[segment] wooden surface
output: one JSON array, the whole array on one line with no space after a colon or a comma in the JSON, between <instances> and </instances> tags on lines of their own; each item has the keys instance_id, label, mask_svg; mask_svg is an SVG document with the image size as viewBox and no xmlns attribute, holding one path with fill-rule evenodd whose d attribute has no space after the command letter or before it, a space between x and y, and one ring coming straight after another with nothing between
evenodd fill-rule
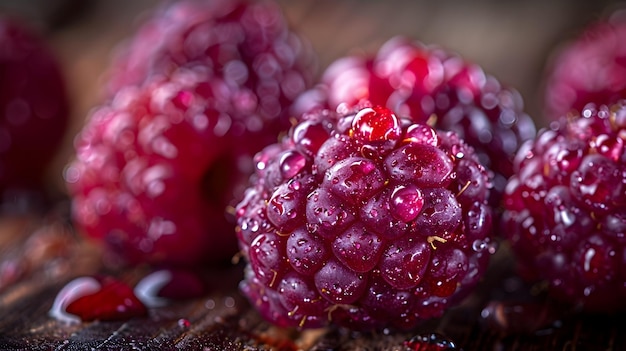
<instances>
[{"instance_id":1,"label":"wooden surface","mask_svg":"<svg viewBox=\"0 0 626 351\"><path fill-rule=\"evenodd\" d=\"M442 318L430 321L409 332L386 330L373 333L358 333L332 328L301 331L276 328L263 321L238 292L237 285L242 275L241 265L214 269L206 274L212 283L212 290L201 298L171 303L167 306L151 309L148 317L121 322L97 322L70 324L53 319L48 314L57 293L70 280L78 276L105 271L100 267L95 249L80 241L60 217L52 217L42 220L30 217L2 219L0 225L3 235L12 234L13 239L3 243L3 254L0 259L0 350L292 350L407 350L403 343L416 334L436 332L445 336L465 351L484 350L626 350L623 315L584 315L561 307L544 297L540 289L523 285L513 273L513 262L505 246L496 254L486 277L474 294L460 305L449 310ZM146 272L141 268L116 274L131 285Z\"/></svg>"},{"instance_id":2,"label":"wooden surface","mask_svg":"<svg viewBox=\"0 0 626 351\"><path fill-rule=\"evenodd\" d=\"M237 291L237 281L241 278L240 266L214 272L216 281L223 282L206 297L152 310L149 317L125 322L93 323L66 325L50 318L47 313L58 290L73 277L98 271L97 252L79 241L63 219L67 204L60 204L53 214L17 217L5 215L0 218L0 350L86 350L90 349L157 350L195 349L220 350L270 349L285 350L404 350L403 342L416 333L437 331L446 335L466 351L481 350L626 350L624 315L608 316L591 316L553 309L553 303L531 294L527 286L507 295L504 283L519 283L512 274L512 261L505 248L497 254L487 277L476 293L463 304L451 310L443 317L408 333L385 331L373 334L360 334L334 329L300 332L275 328L262 321ZM541 82L544 66L559 45L579 32L585 24L606 14L621 5L606 0L593 2L547 1L418 1L330 0L306 1L280 0L290 24L308 38L319 55L320 71L336 58L355 52L374 51L391 36L402 34L430 43L440 44L481 65L486 71L519 90L525 99L528 111L541 126ZM21 14L46 33L51 46L59 55L67 76L73 109L73 124L55 164L50 169L50 181L62 198L63 193L62 168L71 156L71 140L82 124L88 110L99 102L100 77L109 62L111 50L137 26L137 17L157 2L150 0L95 0L86 5L79 0L40 1L2 0L0 11ZM539 311L509 319L481 319L481 312L491 302L506 298L514 301L519 293L523 302L532 296L528 311ZM522 323L503 329L503 321ZM42 230L52 234L42 237Z\"/></svg>"}]
</instances>

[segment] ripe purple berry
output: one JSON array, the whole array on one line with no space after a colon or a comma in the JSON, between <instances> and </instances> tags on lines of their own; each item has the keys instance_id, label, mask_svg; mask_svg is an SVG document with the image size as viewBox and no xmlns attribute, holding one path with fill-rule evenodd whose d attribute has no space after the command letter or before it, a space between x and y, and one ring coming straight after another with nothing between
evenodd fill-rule
<instances>
[{"instance_id":1,"label":"ripe purple berry","mask_svg":"<svg viewBox=\"0 0 626 351\"><path fill-rule=\"evenodd\" d=\"M457 302L475 286L484 272L493 247L491 239L491 209L487 205L490 183L488 174L469 147L452 132L442 132L397 116L387 108L366 105L340 114L324 110L305 115L280 142L265 149L257 155L257 171L236 211L239 243L248 263L241 289L264 317L279 325L305 328L336 324L356 329L366 329L392 325L399 328L410 328L423 320L441 315L447 307ZM297 160L288 172L282 172L284 160ZM461 173L475 175L476 181L467 180Z\"/></svg>"},{"instance_id":2,"label":"ripe purple berry","mask_svg":"<svg viewBox=\"0 0 626 351\"><path fill-rule=\"evenodd\" d=\"M622 101L612 106L588 104L579 116L564 119L552 129L543 129L537 139L520 150L516 159L517 174L511 178L507 186L505 196L504 231L508 236L524 270L532 277L548 281L552 293L568 302L581 305L588 310L612 310L626 307L626 273L622 267L626 264L625 248L626 211L626 151L623 144L626 139L626 103Z\"/></svg>"},{"instance_id":3,"label":"ripe purple berry","mask_svg":"<svg viewBox=\"0 0 626 351\"><path fill-rule=\"evenodd\" d=\"M413 122L421 124L432 123L438 129L454 131L472 147L482 163L494 173L491 205L499 206L506 181L513 173L513 156L522 143L533 138L536 132L534 122L524 111L523 100L519 93L513 89L502 85L493 77L487 74L478 66L463 59L454 53L435 46L429 46L397 36L386 42L375 55L344 57L332 63L322 75L321 84L300 96L292 108L297 115L322 108L334 110L340 106L354 106L365 100L387 107L399 116L406 117L410 116ZM362 128L352 128L365 138L378 137L368 132L369 124L365 121ZM393 134L397 131L390 126L387 130ZM388 123L387 119L381 119L378 123Z\"/></svg>"},{"instance_id":4,"label":"ripe purple berry","mask_svg":"<svg viewBox=\"0 0 626 351\"><path fill-rule=\"evenodd\" d=\"M620 99L626 98L626 52L622 49L626 43L626 20L623 13L617 12L610 18L600 20L587 26L582 33L555 52L548 66L546 74L544 103L545 114L550 118L555 120L569 113L576 115L585 108L586 104L591 102L598 105L605 104L609 105L616 102Z\"/></svg>"},{"instance_id":5,"label":"ripe purple berry","mask_svg":"<svg viewBox=\"0 0 626 351\"><path fill-rule=\"evenodd\" d=\"M236 0L175 1L155 13L138 30L113 63L108 83L111 99L93 111L76 141L76 160L66 169L66 178L73 200L73 214L77 223L87 235L104 242L108 249L130 263L168 264L188 266L228 259L235 253L237 248L232 215L226 210L242 198L245 182L252 172L253 154L276 140L277 135L289 126L286 108L296 96L310 84L315 60L305 42L290 31L277 5L269 1ZM284 156L273 175L279 177L297 173L303 158L296 153ZM269 216L292 212L293 200L288 195L273 199L274 206L283 208ZM284 219L280 229L289 230L293 224Z\"/></svg>"}]
</instances>

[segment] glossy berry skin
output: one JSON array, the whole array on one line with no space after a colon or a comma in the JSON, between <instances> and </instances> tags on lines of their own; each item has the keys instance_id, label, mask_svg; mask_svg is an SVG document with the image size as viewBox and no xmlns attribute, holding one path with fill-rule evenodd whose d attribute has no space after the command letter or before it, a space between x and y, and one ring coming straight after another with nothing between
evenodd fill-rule
<instances>
[{"instance_id":1,"label":"glossy berry skin","mask_svg":"<svg viewBox=\"0 0 626 351\"><path fill-rule=\"evenodd\" d=\"M623 13L616 13L611 18L602 20L588 25L579 36L564 44L554 53L546 68L546 78L544 89L544 103L545 115L552 119L557 119L567 114L578 115L578 111L582 111L586 104L591 102L597 104L611 104L626 97L626 20Z\"/></svg>"},{"instance_id":2,"label":"glossy berry skin","mask_svg":"<svg viewBox=\"0 0 626 351\"><path fill-rule=\"evenodd\" d=\"M349 56L336 60L323 73L320 85L302 95L294 105L295 115L320 108L334 109L340 104L357 105L362 99L388 107L399 116L410 117L416 123L429 123L439 129L454 131L472 147L483 164L494 172L491 205L498 206L506 181L513 173L513 156L522 143L533 138L536 132L533 120L524 112L523 99L515 89L501 85L497 79L484 72L482 68L441 47L427 45L401 37L394 37L386 42L375 55Z\"/></svg>"},{"instance_id":3,"label":"glossy berry skin","mask_svg":"<svg viewBox=\"0 0 626 351\"><path fill-rule=\"evenodd\" d=\"M280 143L268 147L256 156L256 172L243 200L236 208L239 244L248 263L241 289L264 317L278 325L304 328L335 324L355 329L367 329L392 326L403 329L413 327L423 320L441 315L447 307L457 302L479 281L486 267L489 255L495 249L490 237L492 211L487 204L490 178L471 149L452 132L441 132L422 124L415 124L409 119L400 119L387 108L365 104L352 110L341 107L339 113L324 110L303 116Z\"/></svg>"},{"instance_id":4,"label":"glossy berry skin","mask_svg":"<svg viewBox=\"0 0 626 351\"><path fill-rule=\"evenodd\" d=\"M64 137L69 118L69 105L64 80L59 63L42 38L33 31L16 21L0 17L0 114L0 194L10 190L41 191L45 184L45 175L49 165Z\"/></svg>"},{"instance_id":5,"label":"glossy berry skin","mask_svg":"<svg viewBox=\"0 0 626 351\"><path fill-rule=\"evenodd\" d=\"M588 310L608 311L626 307L626 250L626 153L624 145L626 141L626 105L623 101L610 107L589 105L579 116L561 120L560 125L542 131L534 142L530 142L519 151L516 160L517 174L510 179L505 192L504 232L508 237L526 276L547 281L553 294L568 302L579 305Z\"/></svg>"},{"instance_id":6,"label":"glossy berry skin","mask_svg":"<svg viewBox=\"0 0 626 351\"><path fill-rule=\"evenodd\" d=\"M187 266L229 259L237 251L233 215L225 212L242 197L245 183L253 170L252 157L260 149L277 140L277 135L289 127L286 105L309 84L313 59L306 50L307 46L288 29L279 9L271 2L225 1L177 1L153 15L141 28L113 65L109 86L114 94L109 101L93 110L75 143L76 159L66 170L65 175L73 200L73 213L76 221L87 235L103 241L112 253L119 255L127 262Z\"/></svg>"},{"instance_id":7,"label":"glossy berry skin","mask_svg":"<svg viewBox=\"0 0 626 351\"><path fill-rule=\"evenodd\" d=\"M197 67L193 70L180 69L167 79L157 80L136 89L128 88L119 92L111 102L94 109L82 131L75 140L76 158L66 169L65 176L73 200L72 209L74 219L85 234L104 243L110 253L118 255L127 263L168 264L178 266L191 266L204 262L213 262L229 259L236 251L236 241L233 222L227 218L226 208L237 194L241 194L251 168L253 150L262 148L271 138L263 132L247 129L245 120L238 120L227 101L230 91L223 81L205 79L204 67Z\"/></svg>"}]
</instances>

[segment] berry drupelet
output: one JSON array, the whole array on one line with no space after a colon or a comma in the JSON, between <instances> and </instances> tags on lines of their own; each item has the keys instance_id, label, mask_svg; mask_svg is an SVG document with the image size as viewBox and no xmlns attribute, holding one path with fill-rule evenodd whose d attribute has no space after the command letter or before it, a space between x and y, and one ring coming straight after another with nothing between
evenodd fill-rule
<instances>
[{"instance_id":1,"label":"berry drupelet","mask_svg":"<svg viewBox=\"0 0 626 351\"><path fill-rule=\"evenodd\" d=\"M513 156L522 143L533 138L536 131L533 120L524 112L523 99L516 90L501 85L497 79L487 74L477 65L467 61L454 53L436 46L430 46L401 37L389 39L374 56L348 56L335 61L323 73L320 85L302 95L294 104L295 115L320 108L335 109L340 103L357 104L364 99L388 107L399 116L410 116L415 123L430 123L439 129L453 131L473 147L480 161L494 173L492 197L490 201L493 206L498 206L506 181L513 173Z\"/></svg>"},{"instance_id":2,"label":"berry drupelet","mask_svg":"<svg viewBox=\"0 0 626 351\"><path fill-rule=\"evenodd\" d=\"M45 177L47 169L63 139L69 119L69 104L64 81L60 65L41 37L31 30L13 19L0 18L0 193L27 191L39 192L45 189Z\"/></svg>"},{"instance_id":3,"label":"berry drupelet","mask_svg":"<svg viewBox=\"0 0 626 351\"><path fill-rule=\"evenodd\" d=\"M504 199L505 209L503 217L504 229L520 262L520 266L527 277L548 281L551 293L566 301L592 311L608 311L626 307L626 200L626 102L622 101L610 106L589 104L580 114L553 124L553 128L541 130L536 140L522 147L516 158L516 175L511 178L507 186Z\"/></svg>"},{"instance_id":4,"label":"berry drupelet","mask_svg":"<svg viewBox=\"0 0 626 351\"><path fill-rule=\"evenodd\" d=\"M544 103L545 115L554 120L559 118L569 113L576 115L590 102L597 104L611 104L626 97L626 19L624 13L617 12L611 17L588 25L578 37L560 47L554 54L547 66L544 90Z\"/></svg>"},{"instance_id":5,"label":"berry drupelet","mask_svg":"<svg viewBox=\"0 0 626 351\"><path fill-rule=\"evenodd\" d=\"M441 132L406 118L399 118L389 109L364 103L352 110L343 105L335 112L320 110L303 116L280 143L269 146L256 156L256 172L243 200L236 208L238 242L248 263L241 289L264 317L281 326L316 327L332 323L356 329L366 329L387 326L410 329L422 320L439 316L475 286L485 271L489 255L495 248L490 238L492 209L487 205L490 183L488 174L471 149L454 132Z\"/></svg>"},{"instance_id":6,"label":"berry drupelet","mask_svg":"<svg viewBox=\"0 0 626 351\"><path fill-rule=\"evenodd\" d=\"M266 145L276 142L278 133L288 128L287 104L309 85L314 59L303 41L289 31L279 8L271 1L176 1L153 15L123 49L112 66L109 84L111 99L92 111L82 131L75 140L76 158L66 169L65 176L73 201L73 214L77 223L87 235L105 242L111 253L116 253L127 262L187 266L227 259L237 251L234 219L226 210L242 198L246 182L253 170L252 156Z\"/></svg>"}]
</instances>

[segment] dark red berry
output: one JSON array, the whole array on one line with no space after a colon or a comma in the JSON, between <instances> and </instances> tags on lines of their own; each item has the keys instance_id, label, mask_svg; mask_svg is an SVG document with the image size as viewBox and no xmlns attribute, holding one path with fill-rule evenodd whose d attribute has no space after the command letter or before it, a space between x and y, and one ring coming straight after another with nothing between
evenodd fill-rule
<instances>
[{"instance_id":1,"label":"dark red berry","mask_svg":"<svg viewBox=\"0 0 626 351\"><path fill-rule=\"evenodd\" d=\"M422 334L419 334L404 342L405 349L412 351L453 351L460 350L453 341L442 335L438 333L426 333Z\"/></svg>"},{"instance_id":2,"label":"dark red berry","mask_svg":"<svg viewBox=\"0 0 626 351\"><path fill-rule=\"evenodd\" d=\"M33 31L18 22L4 18L0 18L0 92L0 193L10 190L25 191L41 191L45 185L47 169L63 139L69 119L69 104L63 75L53 52L49 50L43 38Z\"/></svg>"},{"instance_id":3,"label":"dark red berry","mask_svg":"<svg viewBox=\"0 0 626 351\"><path fill-rule=\"evenodd\" d=\"M507 186L505 196L504 230L525 270L548 282L553 293L567 302L578 304L589 310L611 310L625 307L626 287L624 238L626 198L626 152L621 146L626 138L626 119L622 118L626 113L626 104L622 102L609 106L604 105L597 107L591 104L577 116L563 120L552 129L543 129L534 142L521 149L516 159L517 174L511 178Z\"/></svg>"},{"instance_id":4,"label":"dark red berry","mask_svg":"<svg viewBox=\"0 0 626 351\"><path fill-rule=\"evenodd\" d=\"M471 149L452 132L444 132L400 118L383 106L365 106L341 114L325 110L305 115L279 143L266 148L257 155L257 171L236 211L239 243L248 264L242 290L265 318L281 326L312 327L334 324L360 329L384 327L411 328L423 320L440 316L447 307L456 303L475 286L485 270L489 255L494 250L491 238L491 209L487 205L490 183L488 174ZM297 160L288 172L281 172L285 160ZM303 135L315 135L305 145ZM459 174L472 174L475 181Z\"/></svg>"},{"instance_id":5,"label":"dark red berry","mask_svg":"<svg viewBox=\"0 0 626 351\"><path fill-rule=\"evenodd\" d=\"M57 319L69 322L76 321L77 317L84 322L98 320L102 321L125 320L135 317L139 317L147 315L147 309L134 294L132 288L115 278L107 276L100 276L96 277L80 277L71 281L59 292L49 313Z\"/></svg>"},{"instance_id":6,"label":"dark red berry","mask_svg":"<svg viewBox=\"0 0 626 351\"><path fill-rule=\"evenodd\" d=\"M288 126L284 108L312 83L316 61L309 43L290 30L281 10L275 2L266 0L259 1L241 0L218 0L200 1L186 0L172 3L160 9L140 27L128 43L119 47L109 73L107 86L109 95L115 95L122 87L138 85L155 75L169 75L181 66L200 65L208 67L207 78L221 80L231 88L230 102L238 113L249 116L247 124L250 129L276 128L275 124L282 123L281 127Z\"/></svg>"},{"instance_id":7,"label":"dark red berry","mask_svg":"<svg viewBox=\"0 0 626 351\"><path fill-rule=\"evenodd\" d=\"M309 85L312 59L305 43L289 31L281 12L273 2L226 1L177 1L155 14L139 29L114 65L111 79L112 99L92 112L75 142L76 160L66 168L65 177L73 199L73 217L87 235L103 241L111 252L131 263L169 264L183 266L228 259L237 251L231 207L242 198L246 180L253 171L253 155L265 146L276 141L277 135L289 125L286 107L297 94ZM297 173L304 158L297 152L284 155L280 165L270 173L281 177ZM301 135L301 146L306 149L316 135L315 131ZM273 203L288 212L291 199L277 197Z\"/></svg>"},{"instance_id":8,"label":"dark red berry","mask_svg":"<svg viewBox=\"0 0 626 351\"><path fill-rule=\"evenodd\" d=\"M462 59L456 54L438 47L426 45L397 36L385 43L375 55L344 57L332 63L323 74L321 84L301 96L295 103L293 109L296 115L324 108L335 110L357 105L365 100L385 106L401 117L410 117L414 123L429 124L439 129L453 131L473 147L481 162L494 172L493 188L490 203L498 207L506 181L513 173L513 156L522 143L535 137L534 121L525 113L522 98L518 92L502 85L493 77L487 74L478 66ZM353 121L362 127L352 126L359 138L380 138L384 136L371 134L367 114L364 119L358 118ZM415 131L416 135L407 132L406 139L431 137ZM389 138L397 133L397 127L388 126ZM374 123L389 124L388 118L382 118Z\"/></svg>"},{"instance_id":9,"label":"dark red berry","mask_svg":"<svg viewBox=\"0 0 626 351\"><path fill-rule=\"evenodd\" d=\"M626 22L623 13L615 13L612 17L603 19L588 25L578 36L560 47L554 54L547 67L544 98L545 114L552 119L557 119L569 113L577 116L578 111L582 111L587 103L594 103L598 105L615 103L620 99L626 98L626 52L622 49L626 41Z\"/></svg>"}]
</instances>

